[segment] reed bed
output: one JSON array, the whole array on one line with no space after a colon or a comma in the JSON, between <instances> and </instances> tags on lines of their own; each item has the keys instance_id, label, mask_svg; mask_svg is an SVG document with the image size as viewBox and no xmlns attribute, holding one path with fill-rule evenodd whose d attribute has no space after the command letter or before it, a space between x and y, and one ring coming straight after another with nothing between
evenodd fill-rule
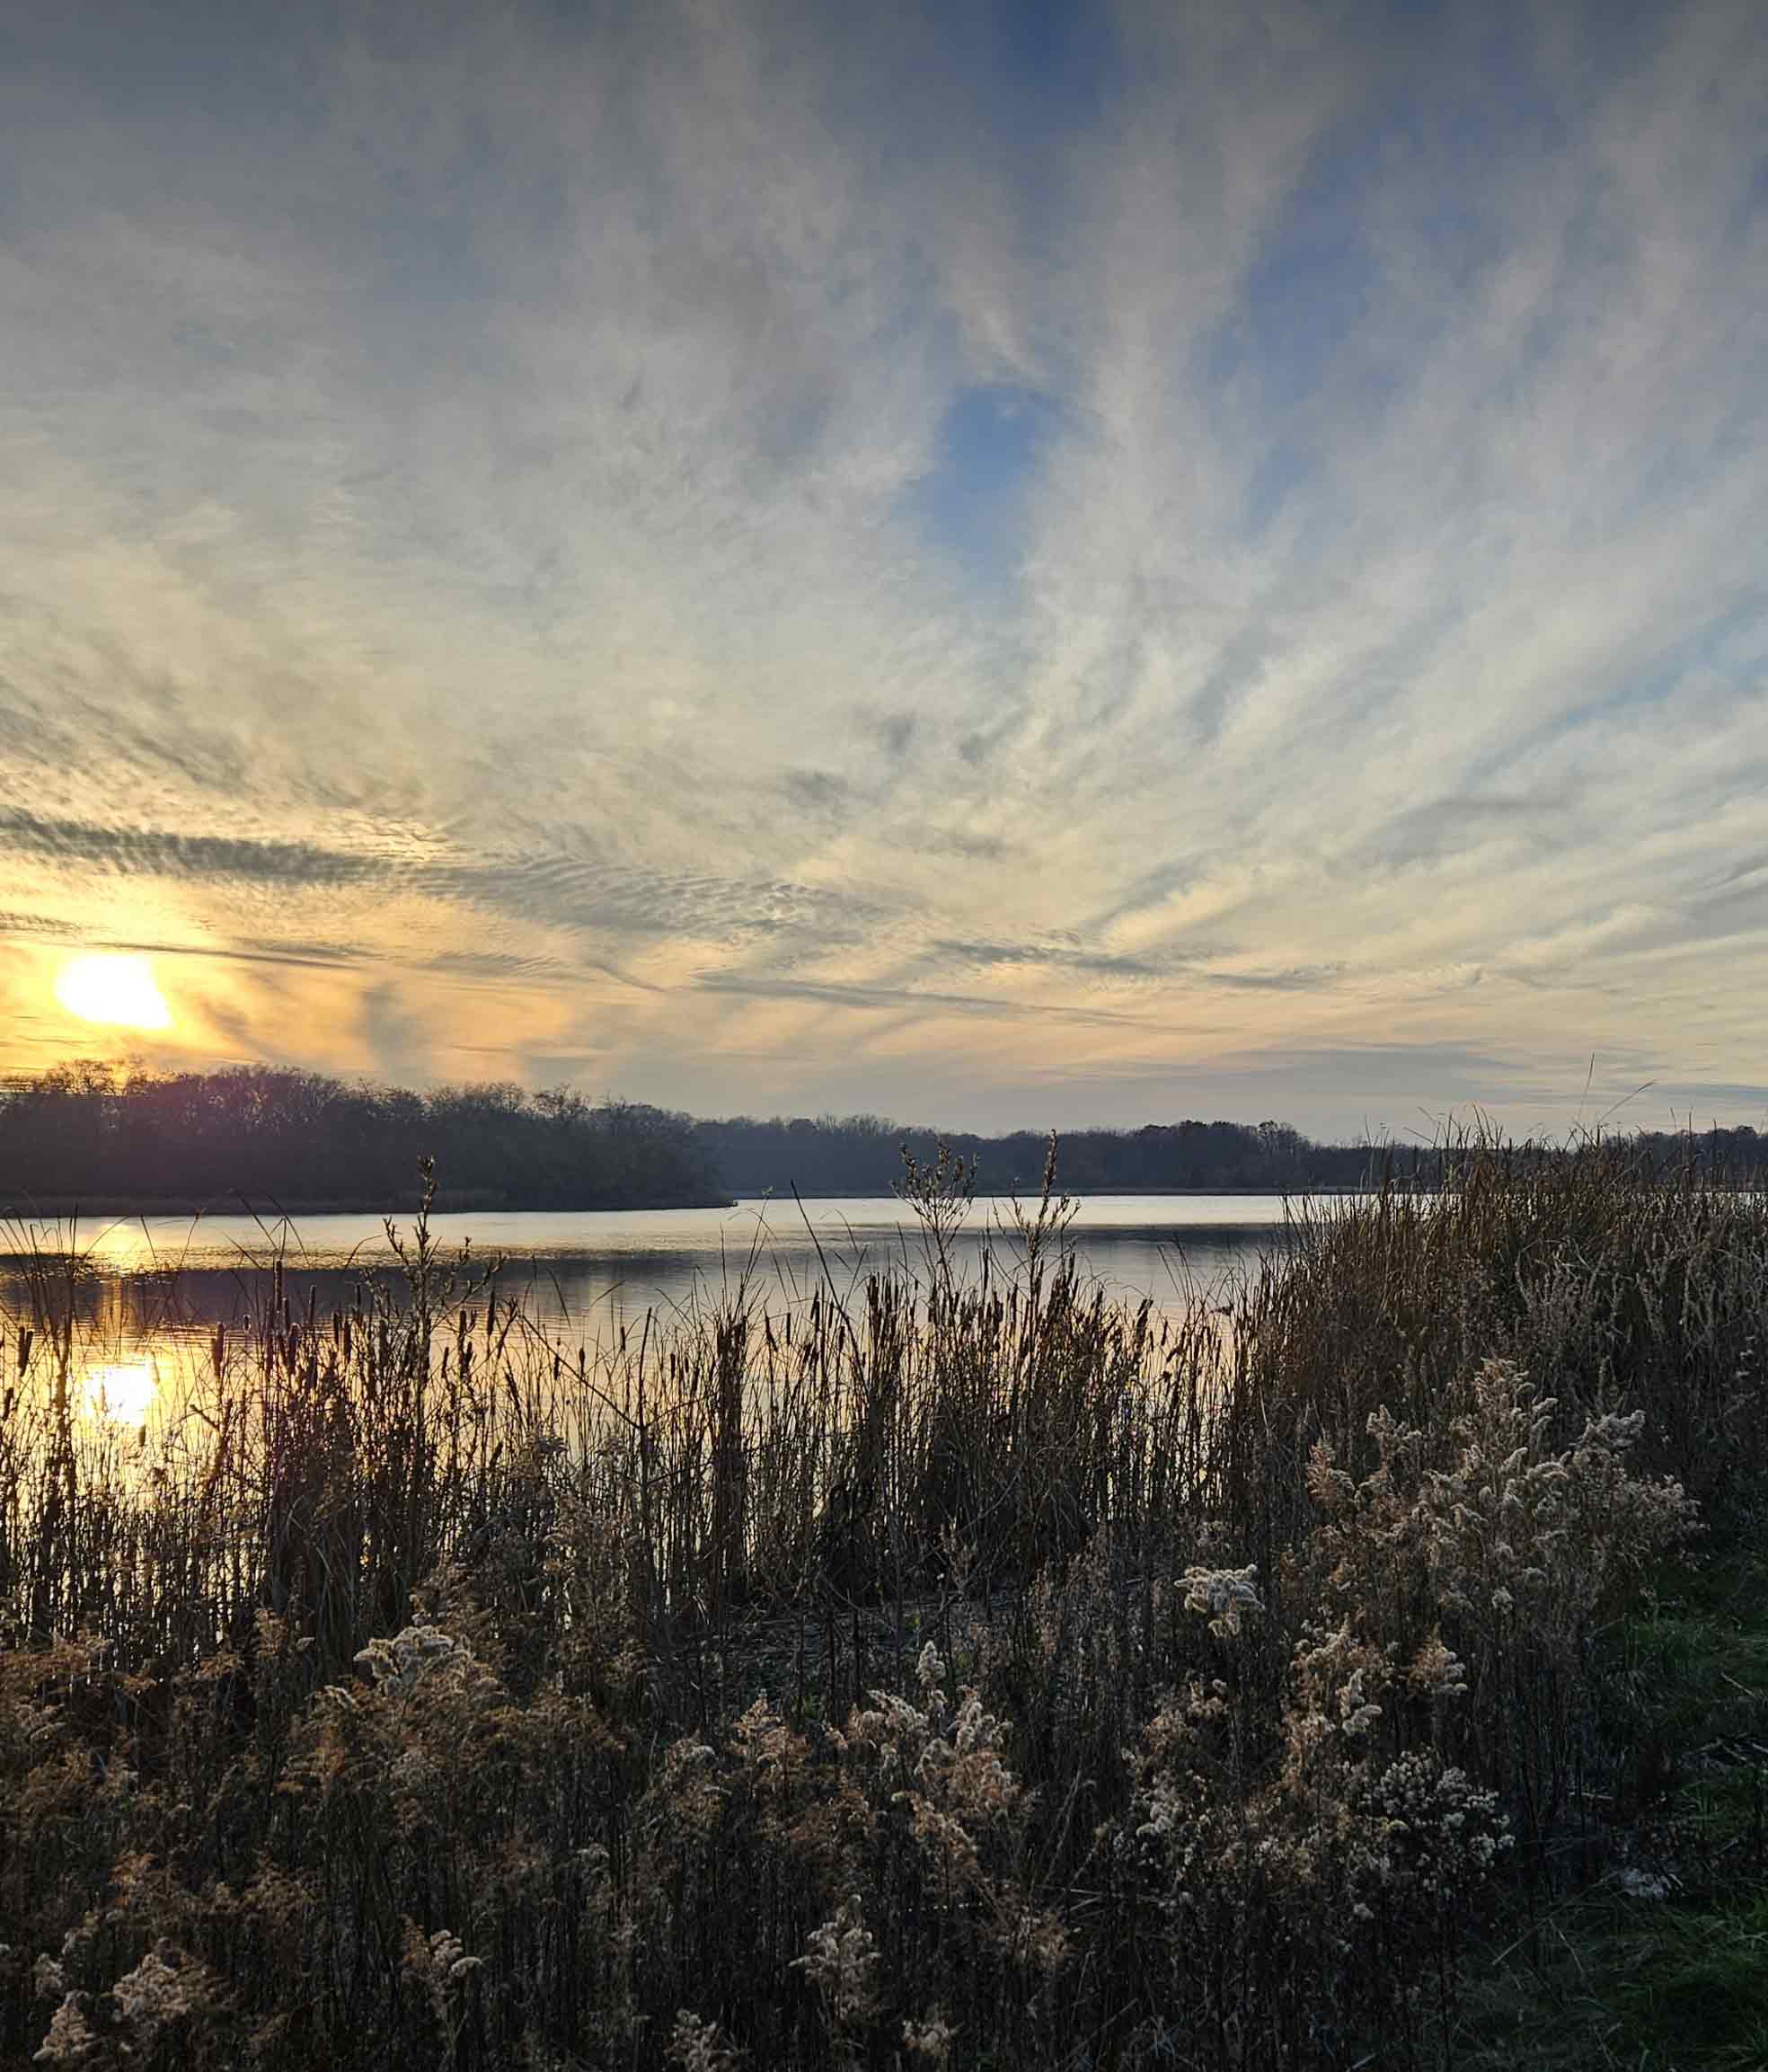
<instances>
[{"instance_id":1,"label":"reed bed","mask_svg":"<svg viewBox=\"0 0 1768 2072\"><path fill-rule=\"evenodd\" d=\"M1084 1283L1053 1182L973 1280L951 1266L968 1176L945 1162L907 1173L924 1230L921 1268L824 1281L793 1306L742 1270L714 1297L591 1353L552 1341L478 1264L440 1257L423 1213L404 1239L405 1296L323 1312L285 1274L248 1328L217 1334L200 1386L141 1436L80 1413L77 1258L39 1254L0 1344L0 2050L9 2061L92 2066L1282 2067L1437 2064L1463 2047L1483 1939L1641 1861L1642 1837L1703 1717L1672 1721L1630 1634L1669 1578L1757 1547L1765 1489L1768 1205L1594 1144L1550 1156L1471 1143L1428 1192L1391 1187L1297 1219L1280 1259L1160 1315ZM1760 1844L1728 1856L1722 1878L1755 1878Z\"/></svg>"}]
</instances>

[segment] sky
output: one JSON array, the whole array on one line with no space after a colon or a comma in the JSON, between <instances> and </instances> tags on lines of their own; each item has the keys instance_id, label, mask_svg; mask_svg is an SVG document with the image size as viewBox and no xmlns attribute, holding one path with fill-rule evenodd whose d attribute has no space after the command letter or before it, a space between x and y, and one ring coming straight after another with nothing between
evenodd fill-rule
<instances>
[{"instance_id":1,"label":"sky","mask_svg":"<svg viewBox=\"0 0 1768 2072\"><path fill-rule=\"evenodd\" d=\"M514 1079L720 1114L865 1111L979 1129L1275 1116L1322 1136L1425 1133L1478 1107L1515 1130L1768 1120L1768 20L1756 0L1679 5L927 4L168 5L63 2L0 29L0 1071L111 1055L168 1067L261 1059L406 1084ZM147 957L171 1025L113 1028L71 1014L56 985L71 955Z\"/></svg>"}]
</instances>

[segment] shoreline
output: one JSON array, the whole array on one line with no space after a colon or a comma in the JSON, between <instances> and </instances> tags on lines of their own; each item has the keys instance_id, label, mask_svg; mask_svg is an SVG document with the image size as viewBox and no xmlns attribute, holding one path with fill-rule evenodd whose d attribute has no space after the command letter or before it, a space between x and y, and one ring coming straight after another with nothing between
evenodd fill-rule
<instances>
[{"instance_id":1,"label":"shoreline","mask_svg":"<svg viewBox=\"0 0 1768 2072\"><path fill-rule=\"evenodd\" d=\"M422 1207L421 1199L415 1195L390 1201L383 1197L255 1201L239 1197L202 1199L194 1196L133 1197L45 1197L27 1202L0 1201L0 1223L65 1222L71 1219L247 1217L269 1222L326 1216L411 1217ZM709 1209L727 1209L738 1206L734 1199L693 1199L685 1200L529 1205L482 1194L448 1200L439 1195L430 1205L432 1216L496 1214L614 1214Z\"/></svg>"},{"instance_id":2,"label":"shoreline","mask_svg":"<svg viewBox=\"0 0 1768 2072\"><path fill-rule=\"evenodd\" d=\"M0 1200L0 1225L95 1218L253 1217L269 1221L336 1215L402 1217L413 1216L422 1204L416 1194L401 1200L363 1197L252 1200L238 1197L202 1199L193 1195L46 1197L29 1201ZM691 1209L732 1210L746 1201L766 1200L789 1208L795 1199L805 1202L892 1200L889 1190L871 1192L831 1191L741 1194L685 1200L571 1203L532 1203L475 1192L448 1198L440 1192L431 1205L431 1215L557 1215L667 1213ZM1279 1188L1225 1187L1097 1189L1074 1195L1074 1200L1237 1199L1258 1200L1348 1199L1367 1195L1372 1190L1335 1186ZM1035 1202L1035 1191L977 1191L976 1203Z\"/></svg>"}]
</instances>

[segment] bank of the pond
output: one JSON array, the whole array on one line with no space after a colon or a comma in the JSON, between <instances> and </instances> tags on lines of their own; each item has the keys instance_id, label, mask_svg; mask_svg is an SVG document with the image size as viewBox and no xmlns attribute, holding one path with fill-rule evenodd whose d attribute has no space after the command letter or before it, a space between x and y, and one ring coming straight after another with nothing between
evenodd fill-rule
<instances>
[{"instance_id":1,"label":"bank of the pond","mask_svg":"<svg viewBox=\"0 0 1768 2072\"><path fill-rule=\"evenodd\" d=\"M727 1280L573 1363L540 1322L411 1233L406 1300L364 1280L348 1306L304 1306L286 1269L266 1328L217 1340L203 1417L143 1435L75 1413L66 1383L76 1331L49 1279L3 1323L22 1381L0 1425L0 2055L94 2064L663 2067L1116 2066L1337 2072L1356 2064L1604 2064L1737 2068L1761 2041L1748 1957L1761 1917L1768 1661L1756 1613L1768 1503L1768 1209L1757 1197L1658 1184L1596 1146L1550 1168L1487 1152L1447 1191L1295 1209L1284 1241L1221 1284L1180 1283L1163 1311L1089 1276L1048 1217L986 1274L967 1272L936 1201L903 1256L813 1274L782 1310Z\"/></svg>"}]
</instances>

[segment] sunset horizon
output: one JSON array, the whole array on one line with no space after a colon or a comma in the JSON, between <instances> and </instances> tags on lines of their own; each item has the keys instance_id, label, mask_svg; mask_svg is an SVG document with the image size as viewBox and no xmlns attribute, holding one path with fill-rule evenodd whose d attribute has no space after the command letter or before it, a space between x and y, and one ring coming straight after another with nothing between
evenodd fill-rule
<instances>
[{"instance_id":1,"label":"sunset horizon","mask_svg":"<svg viewBox=\"0 0 1768 2072\"><path fill-rule=\"evenodd\" d=\"M1768 2056L1768 0L45 0L0 26L0 2064L123 2072L1743 2072Z\"/></svg>"}]
</instances>

